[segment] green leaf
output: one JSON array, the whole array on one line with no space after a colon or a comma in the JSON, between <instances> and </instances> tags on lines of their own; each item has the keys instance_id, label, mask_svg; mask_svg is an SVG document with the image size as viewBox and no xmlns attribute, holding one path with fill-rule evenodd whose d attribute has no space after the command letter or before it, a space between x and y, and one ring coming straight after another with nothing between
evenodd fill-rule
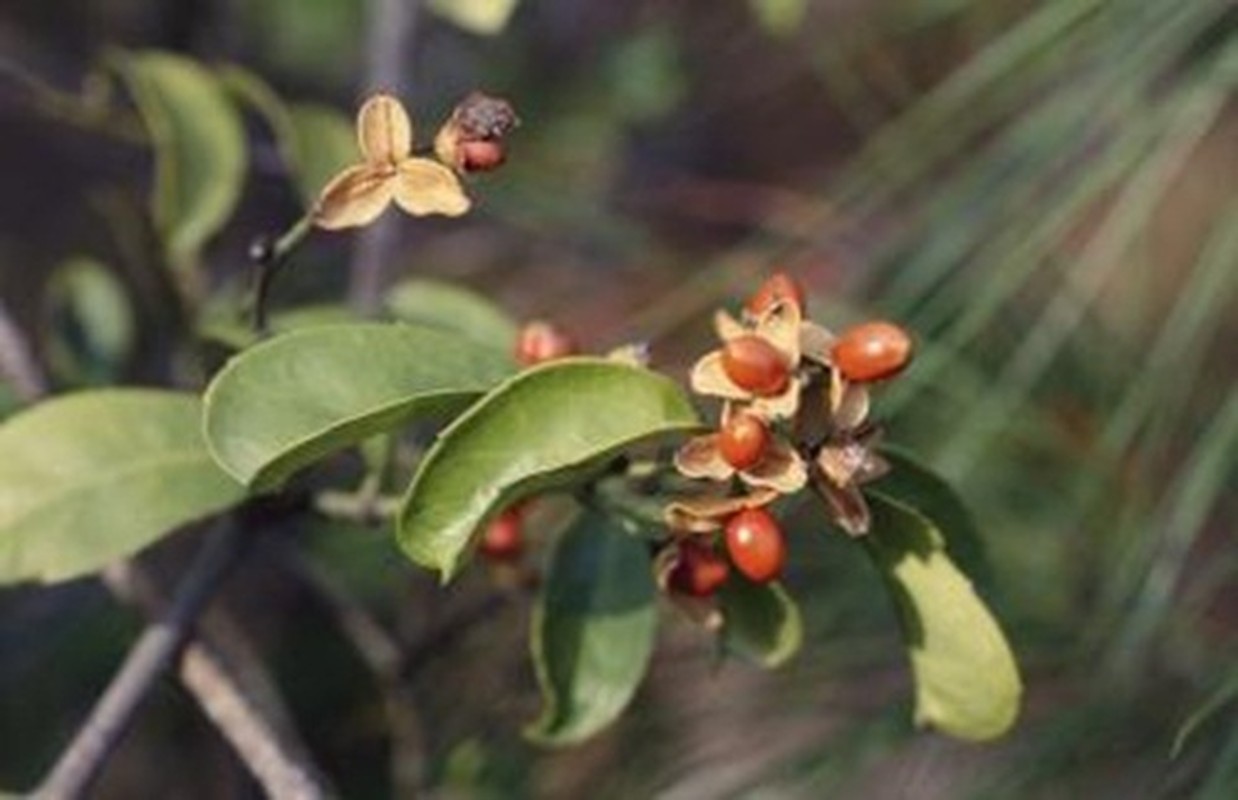
<instances>
[{"instance_id":1,"label":"green leaf","mask_svg":"<svg viewBox=\"0 0 1238 800\"><path fill-rule=\"evenodd\" d=\"M590 512L582 516L560 540L551 559L542 592L535 607L530 632L531 652L545 703L540 718L526 728L526 735L541 743L559 745L574 743L589 737L611 723L629 703L644 676L655 641L657 617L649 553L644 543L626 534L605 516Z\"/></svg>"},{"instance_id":2,"label":"green leaf","mask_svg":"<svg viewBox=\"0 0 1238 800\"><path fill-rule=\"evenodd\" d=\"M220 77L229 90L261 115L271 129L281 156L292 175L306 209L315 202L321 189L342 169L359 160L360 156L352 121L338 109L316 104L286 103L267 83L253 73L235 65L228 65L219 70Z\"/></svg>"},{"instance_id":3,"label":"green leaf","mask_svg":"<svg viewBox=\"0 0 1238 800\"><path fill-rule=\"evenodd\" d=\"M891 465L891 471L874 483L866 485L865 490L879 493L897 502L912 508L930 520L945 539L947 550L969 576L983 588L993 586L992 570L983 540L970 512L947 482L907 453L899 449L884 447L880 453Z\"/></svg>"},{"instance_id":4,"label":"green leaf","mask_svg":"<svg viewBox=\"0 0 1238 800\"><path fill-rule=\"evenodd\" d=\"M197 328L197 334L202 340L214 343L234 351L239 351L257 344L263 337L254 329L251 321L239 318L233 305L220 303L217 311L208 308ZM276 334L282 334L317 327L350 323L358 321L357 314L344 305L324 303L284 308L271 313L268 322L269 332Z\"/></svg>"},{"instance_id":5,"label":"green leaf","mask_svg":"<svg viewBox=\"0 0 1238 800\"><path fill-rule=\"evenodd\" d=\"M726 651L739 655L767 668L775 668L782 665L798 652L802 644L803 632L802 620L797 604L779 583L757 584L733 574L718 593L723 620L721 643Z\"/></svg>"},{"instance_id":6,"label":"green leaf","mask_svg":"<svg viewBox=\"0 0 1238 800\"><path fill-rule=\"evenodd\" d=\"M514 369L506 357L462 339L438 331L406 325L365 323L311 327L273 338L235 356L216 376L206 392L205 429L210 451L222 467L240 481L256 491L271 489L296 471L336 451L421 417L439 417L458 412Z\"/></svg>"},{"instance_id":7,"label":"green leaf","mask_svg":"<svg viewBox=\"0 0 1238 800\"><path fill-rule=\"evenodd\" d=\"M498 34L505 28L517 5L519 0L429 0L428 7L431 11L461 28L472 33L486 36Z\"/></svg>"},{"instance_id":8,"label":"green leaf","mask_svg":"<svg viewBox=\"0 0 1238 800\"><path fill-rule=\"evenodd\" d=\"M167 53L149 51L121 56L118 64L153 141L156 159L152 212L173 267L192 266L201 248L228 220L239 198L243 183L246 158L246 143L240 117L213 75L195 61Z\"/></svg>"},{"instance_id":9,"label":"green leaf","mask_svg":"<svg viewBox=\"0 0 1238 800\"><path fill-rule=\"evenodd\" d=\"M806 0L749 0L749 5L759 24L768 34L775 36L787 36L797 31L804 20L807 10Z\"/></svg>"},{"instance_id":10,"label":"green leaf","mask_svg":"<svg viewBox=\"0 0 1238 800\"><path fill-rule=\"evenodd\" d=\"M1017 716L1022 688L1017 665L999 626L966 577L958 571L945 552L942 537L930 520L907 506L876 494L870 497L873 514L872 533L863 540L890 587L902 619L916 685L916 721L933 726L947 734L967 740L988 740L1008 731Z\"/></svg>"},{"instance_id":11,"label":"green leaf","mask_svg":"<svg viewBox=\"0 0 1238 800\"><path fill-rule=\"evenodd\" d=\"M595 470L598 463L643 440L699 427L698 419L686 394L673 382L648 370L599 359L579 359L554 362L525 372L494 390L444 431L424 459L401 505L396 537L412 561L440 571L445 581L454 576L469 554L473 535L488 518L519 498L548 489L571 485Z\"/></svg>"},{"instance_id":12,"label":"green leaf","mask_svg":"<svg viewBox=\"0 0 1238 800\"><path fill-rule=\"evenodd\" d=\"M385 303L389 313L401 321L438 328L462 335L478 343L488 345L505 352L512 350L517 332L516 324L506 312L486 298L472 291L447 282L425 279L415 279L400 282L387 293Z\"/></svg>"},{"instance_id":13,"label":"green leaf","mask_svg":"<svg viewBox=\"0 0 1238 800\"><path fill-rule=\"evenodd\" d=\"M116 380L133 348L136 335L132 309L124 285L105 267L94 259L78 257L68 260L57 268L47 288L44 304L46 347L49 366L58 379L71 383L101 384Z\"/></svg>"},{"instance_id":14,"label":"green leaf","mask_svg":"<svg viewBox=\"0 0 1238 800\"><path fill-rule=\"evenodd\" d=\"M140 550L177 527L229 507L244 498L244 491L213 463L202 441L199 424L201 405L196 397L168 392L141 390L103 390L66 395L35 406L0 424L0 556L0 584L23 580L58 581L89 573Z\"/></svg>"}]
</instances>

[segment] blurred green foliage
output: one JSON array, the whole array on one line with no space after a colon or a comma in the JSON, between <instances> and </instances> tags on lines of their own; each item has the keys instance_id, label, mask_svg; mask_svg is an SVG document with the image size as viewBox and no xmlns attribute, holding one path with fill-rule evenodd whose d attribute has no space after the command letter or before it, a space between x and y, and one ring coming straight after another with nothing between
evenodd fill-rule
<instances>
[{"instance_id":1,"label":"blurred green foliage","mask_svg":"<svg viewBox=\"0 0 1238 800\"><path fill-rule=\"evenodd\" d=\"M755 1L712 4L524 3L495 37L478 37L437 17L423 16L414 75L418 105L437 107L473 86L500 88L515 100L524 121L504 172L475 184L484 211L465 233L419 227L397 269L480 286L516 315L558 316L600 349L628 337L651 337L662 363L683 365L707 345L705 317L777 262L808 283L816 316L837 320L882 314L907 322L920 340L917 365L877 400L895 441L925 455L966 495L992 569L980 586L1011 634L1027 680L1026 717L1003 746L974 751L916 734L909 724L893 615L864 559L822 531L815 509L796 510L788 588L804 608L804 654L769 678L715 667L706 642L672 627L629 721L584 750L552 755L531 752L513 733L535 714L535 681L516 630L517 600L445 646L409 679L432 728L428 772L446 791L475 796L639 796L676 790L683 796L889 796L1231 796L1238 788L1238 731L1232 713L1236 648L1234 528L1238 408L1231 351L1238 313L1237 18L1225 0L1096 0L810 3ZM292 108L323 110L327 138L340 143L368 45L362 0L165 4L115 0L0 11L2 55L60 87L76 86L80 54L116 44L182 50L206 62L243 64ZM65 306L52 271L70 253L88 252L117 269L140 321L159 319L149 231L122 222L144 183L124 145L51 95L33 95L4 71L0 163L30 188L20 202L0 201L0 289L28 322L45 296L111 349L120 341L105 300ZM321 613L283 594L284 621L261 621L297 716L348 796L384 796L381 711L341 638L322 633ZM0 627L4 736L2 784L28 785L47 743L64 734L119 655L115 638L100 634L35 642ZM238 234L190 237L215 283L235 282L242 241L293 216L319 178L288 177L331 148L288 133L285 115L258 104L271 129L249 129L251 178L236 210ZM399 630L426 624L419 580L369 547L333 541L313 557L365 589L365 601ZM304 261L301 293L323 299L338 285L346 257L330 246ZM122 773L154 748L149 732L126 743L111 791L121 797ZM159 361L158 328L141 325L132 358ZM38 605L20 593L0 595L0 615ZM14 654L28 650L57 668L34 670ZM123 183L129 193L98 200L100 183ZM171 702L158 713L182 721L194 712ZM38 181L28 164L66 164ZM274 147L281 159L273 168L253 145ZM1174 756L1175 735L1191 719L1190 732ZM480 578L449 602L484 591ZM78 603L72 631L92 611ZM41 343L51 357L63 331Z\"/></svg>"}]
</instances>

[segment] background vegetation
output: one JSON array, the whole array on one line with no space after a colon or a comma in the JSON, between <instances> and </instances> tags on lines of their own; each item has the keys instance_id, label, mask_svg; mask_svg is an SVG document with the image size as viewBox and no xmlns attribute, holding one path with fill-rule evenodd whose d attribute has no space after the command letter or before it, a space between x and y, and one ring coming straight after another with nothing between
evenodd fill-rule
<instances>
[{"instance_id":1,"label":"background vegetation","mask_svg":"<svg viewBox=\"0 0 1238 800\"><path fill-rule=\"evenodd\" d=\"M882 315L905 322L922 343L917 364L878 406L894 439L943 471L969 501L989 552L982 583L1020 654L1028 690L1023 721L1005 741L977 748L915 731L892 613L861 558L804 518L794 532L789 587L805 605L806 650L782 671L716 670L710 644L690 626L670 626L633 711L613 730L580 748L546 753L521 742L519 728L536 714L536 694L522 636L527 603L479 569L444 595L395 551L385 531L297 531L309 558L286 559L289 538L251 553L220 602L268 663L309 748L347 797L392 794L390 756L410 747L444 796L643 796L1066 797L1231 796L1238 788L1234 527L1238 397L1230 343L1238 332L1238 14L1228 0L1000 0L588 2L525 0L493 34L460 13L474 3L431 3L417 21L402 94L418 119L436 120L475 86L511 98L525 124L511 139L510 165L475 185L480 211L459 222L397 220L382 277L435 276L487 293L515 316L555 318L592 351L648 337L659 365L679 375L709 341L709 313L745 293L775 264L801 277L819 314L837 320ZM158 248L145 205L152 155L132 113L92 69L121 48L159 48L248 69L300 107L348 116L372 81L376 37L362 0L197 0L179 3L108 0L8 5L0 19L0 297L15 323L30 336L56 387L201 378L166 349L179 324L160 276L179 254ZM0 592L0 786L32 786L81 720L141 624L91 580L50 588L21 587ZM145 711L104 775L101 796L216 796L254 792L245 773L187 697L169 683ZM214 293L243 290L248 243L301 213L281 140L260 112L247 121L251 156L238 208L192 274ZM316 236L281 282L276 302L290 308L340 297L363 256L353 238ZM396 687L357 656L307 572L355 591L406 655ZM188 545L176 538L149 557L174 576ZM420 724L406 737L388 735L393 702ZM0 386L0 405L16 409L24 390L20 374Z\"/></svg>"}]
</instances>

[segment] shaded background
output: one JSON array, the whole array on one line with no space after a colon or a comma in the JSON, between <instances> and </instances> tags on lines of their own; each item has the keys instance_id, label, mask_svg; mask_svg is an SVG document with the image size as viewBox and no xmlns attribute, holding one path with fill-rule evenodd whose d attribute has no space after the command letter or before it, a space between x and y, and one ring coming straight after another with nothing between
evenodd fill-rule
<instances>
[{"instance_id":1,"label":"shaded background","mask_svg":"<svg viewBox=\"0 0 1238 800\"><path fill-rule=\"evenodd\" d=\"M498 35L477 35L432 12L419 14L400 80L425 137L462 94L479 87L511 98L522 118L506 168L475 183L478 211L461 221L393 220L385 279L416 274L458 280L493 297L516 316L555 318L591 350L648 337L659 366L678 376L709 343L711 309L742 296L774 265L793 271L809 288L813 316L833 326L879 314L905 322L922 344L916 366L878 399L892 436L949 476L979 518L993 564L981 582L1021 657L1028 689L1024 716L1012 735L995 745L968 746L911 728L910 689L892 613L866 561L807 510L793 522L789 588L803 602L809 636L800 657L775 674L715 662L708 640L669 616L649 679L620 725L581 748L548 754L521 743L519 729L538 705L523 638L527 602L477 570L445 595L404 563L384 533L303 531L314 561L357 592L413 653L406 683L430 780L444 796L549 797L1072 797L1232 796L1238 789L1238 732L1228 698L1238 691L1233 493L1238 424L1232 339L1238 332L1238 13L1231 2L1130 0L805 2L524 0ZM249 67L287 97L351 110L374 80L372 10L361 0L9 2L0 18L0 298L49 358L49 276L65 259L89 254L120 278L138 310L134 350L114 379L145 383L160 377L161 298L148 279L151 232L143 212L151 159L144 145L62 112L33 86L71 93L103 91L85 78L108 47L155 47ZM224 599L268 663L311 750L347 797L389 796L391 743L380 690L318 602L264 549L246 563ZM61 587L0 592L0 787L31 786L77 726L140 625L90 580ZM257 791L188 697L168 681L107 769L99 796L244 797ZM238 213L205 254L213 286L243 274L248 242L295 219L298 202L266 129L253 124L251 173ZM333 299L346 291L354 236L315 236L277 299L287 305ZM1211 698L1215 707L1171 759L1175 734ZM174 540L153 557L175 563L184 544Z\"/></svg>"}]
</instances>

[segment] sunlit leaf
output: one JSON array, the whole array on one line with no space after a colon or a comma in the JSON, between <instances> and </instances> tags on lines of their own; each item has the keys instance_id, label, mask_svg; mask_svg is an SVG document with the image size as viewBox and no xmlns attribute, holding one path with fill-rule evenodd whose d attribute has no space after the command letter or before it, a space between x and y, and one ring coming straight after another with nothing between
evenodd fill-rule
<instances>
[{"instance_id":1,"label":"sunlit leaf","mask_svg":"<svg viewBox=\"0 0 1238 800\"><path fill-rule=\"evenodd\" d=\"M588 737L612 722L628 704L644 676L654 644L657 622L654 586L647 547L602 516L592 513L582 516L556 545L530 628L531 650L544 700L542 715L525 730L530 739L549 744L570 744Z\"/></svg>"},{"instance_id":2,"label":"sunlit leaf","mask_svg":"<svg viewBox=\"0 0 1238 800\"><path fill-rule=\"evenodd\" d=\"M427 279L412 279L400 283L393 287L386 296L386 307L392 316L402 321L450 331L505 352L511 352L516 334L516 325L506 313L487 298L462 287L446 282Z\"/></svg>"},{"instance_id":3,"label":"sunlit leaf","mask_svg":"<svg viewBox=\"0 0 1238 800\"><path fill-rule=\"evenodd\" d=\"M518 498L544 490L571 485L596 470L598 464L643 440L693 429L700 424L688 398L673 381L640 368L597 359L581 358L551 363L524 373L494 390L446 429L424 459L404 499L398 519L397 538L410 559L441 572L445 581L455 575L468 556L473 535L487 519Z\"/></svg>"},{"instance_id":4,"label":"sunlit leaf","mask_svg":"<svg viewBox=\"0 0 1238 800\"><path fill-rule=\"evenodd\" d=\"M495 35L504 29L518 4L518 0L430 0L427 7L433 12L463 29L479 35Z\"/></svg>"},{"instance_id":5,"label":"sunlit leaf","mask_svg":"<svg viewBox=\"0 0 1238 800\"><path fill-rule=\"evenodd\" d=\"M233 505L243 497L245 491L214 464L202 440L199 423L202 405L196 397L168 392L140 390L103 390L66 395L43 403L6 420L0 430L0 583L24 580L57 581L89 573L141 549L178 527Z\"/></svg>"},{"instance_id":6,"label":"sunlit leaf","mask_svg":"<svg viewBox=\"0 0 1238 800\"><path fill-rule=\"evenodd\" d=\"M166 53L146 51L120 57L119 66L150 134L156 157L154 190L151 201L153 214L173 266L191 266L203 245L225 224L240 197L246 161L246 143L240 117L213 75L193 60Z\"/></svg>"},{"instance_id":7,"label":"sunlit leaf","mask_svg":"<svg viewBox=\"0 0 1238 800\"><path fill-rule=\"evenodd\" d=\"M971 579L986 587L992 583L992 572L983 541L972 516L962 501L947 482L903 451L891 448L882 448L881 455L890 463L891 471L866 488L912 508L930 520L945 538L947 551Z\"/></svg>"},{"instance_id":8,"label":"sunlit leaf","mask_svg":"<svg viewBox=\"0 0 1238 800\"><path fill-rule=\"evenodd\" d=\"M802 643L803 631L801 615L795 602L779 583L757 584L733 574L718 593L723 619L721 640L725 649L767 668L774 668L782 665L798 652Z\"/></svg>"},{"instance_id":9,"label":"sunlit leaf","mask_svg":"<svg viewBox=\"0 0 1238 800\"><path fill-rule=\"evenodd\" d=\"M870 497L873 515L872 533L863 540L890 588L902 620L916 686L916 721L961 739L988 740L1008 730L1017 717L1022 689L1017 665L1002 632L982 600L975 593L969 580L955 567L945 552L942 535L927 518L909 507L875 494Z\"/></svg>"},{"instance_id":10,"label":"sunlit leaf","mask_svg":"<svg viewBox=\"0 0 1238 800\"><path fill-rule=\"evenodd\" d=\"M215 377L206 393L205 430L212 454L228 472L254 490L265 490L277 485L294 472L338 450L422 417L442 417L460 410L513 371L507 356L439 331L404 325L367 323L313 327L279 336L236 355Z\"/></svg>"},{"instance_id":11,"label":"sunlit leaf","mask_svg":"<svg viewBox=\"0 0 1238 800\"><path fill-rule=\"evenodd\" d=\"M125 289L118 279L103 265L89 258L74 258L59 266L53 275L45 294L44 309L46 352L49 366L57 377L69 383L107 383L116 379L133 348L136 334L133 312Z\"/></svg>"}]
</instances>

